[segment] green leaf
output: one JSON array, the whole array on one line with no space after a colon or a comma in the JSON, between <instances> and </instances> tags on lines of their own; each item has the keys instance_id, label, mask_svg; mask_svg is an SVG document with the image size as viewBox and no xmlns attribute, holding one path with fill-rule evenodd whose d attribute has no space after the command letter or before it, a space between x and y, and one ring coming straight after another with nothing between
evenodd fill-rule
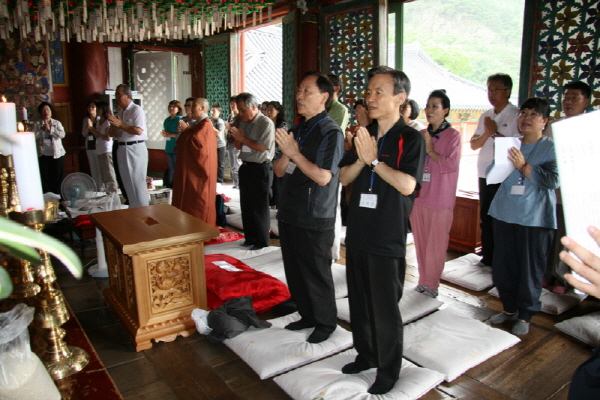
<instances>
[{"instance_id":1,"label":"green leaf","mask_svg":"<svg viewBox=\"0 0 600 400\"><path fill-rule=\"evenodd\" d=\"M19 244L12 244L0 243L0 250L4 251L13 257L19 259L27 261L36 266L41 264L41 259L38 251L28 246Z\"/></svg>"},{"instance_id":2,"label":"green leaf","mask_svg":"<svg viewBox=\"0 0 600 400\"><path fill-rule=\"evenodd\" d=\"M4 218L0 218L0 244L7 247L14 248L19 245L46 251L61 261L75 277L80 278L82 274L83 268L79 257L67 246L63 243L45 234L37 232L32 229L11 220Z\"/></svg>"},{"instance_id":3,"label":"green leaf","mask_svg":"<svg viewBox=\"0 0 600 400\"><path fill-rule=\"evenodd\" d=\"M6 298L7 297L11 294L13 289L12 282L10 276L6 270L2 267L0 265L0 299Z\"/></svg>"}]
</instances>

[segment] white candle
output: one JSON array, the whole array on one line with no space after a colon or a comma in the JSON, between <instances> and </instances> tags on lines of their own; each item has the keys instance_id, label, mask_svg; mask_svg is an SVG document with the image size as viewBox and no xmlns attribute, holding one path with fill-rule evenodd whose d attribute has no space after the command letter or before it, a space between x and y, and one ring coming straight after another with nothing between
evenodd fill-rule
<instances>
[{"instance_id":1,"label":"white candle","mask_svg":"<svg viewBox=\"0 0 600 400\"><path fill-rule=\"evenodd\" d=\"M9 135L13 142L13 160L21 209L23 211L34 209L44 209L44 202L38 160L35 138L34 132L19 132Z\"/></svg>"},{"instance_id":2,"label":"white candle","mask_svg":"<svg viewBox=\"0 0 600 400\"><path fill-rule=\"evenodd\" d=\"M0 136L9 137L9 135L17 131L17 119L15 103L7 102L0 102ZM4 155L12 154L12 147L10 143L2 141L0 141L0 153Z\"/></svg>"}]
</instances>

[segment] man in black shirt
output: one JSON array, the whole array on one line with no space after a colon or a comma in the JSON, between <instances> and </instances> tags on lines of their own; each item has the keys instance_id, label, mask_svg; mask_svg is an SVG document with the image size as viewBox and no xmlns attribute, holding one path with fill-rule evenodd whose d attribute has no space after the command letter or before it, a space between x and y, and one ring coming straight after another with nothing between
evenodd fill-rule
<instances>
[{"instance_id":1,"label":"man in black shirt","mask_svg":"<svg viewBox=\"0 0 600 400\"><path fill-rule=\"evenodd\" d=\"M287 282L293 299L302 318L288 325L285 329L298 330L315 327L307 340L312 344L325 341L336 328L337 322L334 285L331 270L331 248L333 243L339 176L338 164L342 157L344 137L340 128L327 114L325 106L333 91L333 87L327 76L317 72L308 72L300 84L296 97L298 112L302 117L289 133L280 128L276 130L276 141L282 154L274 163L275 174L282 178L280 190L280 202L278 215L280 239Z\"/></svg>"},{"instance_id":2,"label":"man in black shirt","mask_svg":"<svg viewBox=\"0 0 600 400\"><path fill-rule=\"evenodd\" d=\"M345 155L340 164L340 181L344 185L354 182L348 211L346 245L347 272L352 333L358 355L354 362L343 367L342 371L347 374L355 374L373 367L377 367L377 379L368 391L372 394L383 394L392 389L399 376L402 359L402 340L403 326L398 304L402 295L406 267L405 254L408 217L413 205L415 190L419 190L425 156L425 143L421 134L404 123L398 110L410 93L410 81L403 72L386 67L377 67L368 72L368 88L366 100L369 117L377 120L366 128L358 128L353 147Z\"/></svg>"}]
</instances>

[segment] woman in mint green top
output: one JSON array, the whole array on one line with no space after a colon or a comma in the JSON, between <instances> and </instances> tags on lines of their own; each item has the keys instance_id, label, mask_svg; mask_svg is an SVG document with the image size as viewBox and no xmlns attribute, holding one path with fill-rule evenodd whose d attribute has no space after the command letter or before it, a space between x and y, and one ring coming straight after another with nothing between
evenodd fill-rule
<instances>
[{"instance_id":1,"label":"woman in mint green top","mask_svg":"<svg viewBox=\"0 0 600 400\"><path fill-rule=\"evenodd\" d=\"M176 157L175 147L178 134L179 121L182 117L183 106L178 100L173 100L168 104L168 109L170 116L166 118L163 124L164 129L161 133L166 139L165 151L167 155L169 170L169 175L165 177L165 187L172 187L175 169Z\"/></svg>"}]
</instances>

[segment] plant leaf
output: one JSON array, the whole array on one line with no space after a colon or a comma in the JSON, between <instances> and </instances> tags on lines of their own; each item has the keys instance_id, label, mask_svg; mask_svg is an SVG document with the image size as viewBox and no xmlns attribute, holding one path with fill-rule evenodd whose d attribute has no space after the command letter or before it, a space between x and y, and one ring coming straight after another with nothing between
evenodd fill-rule
<instances>
[{"instance_id":1,"label":"plant leaf","mask_svg":"<svg viewBox=\"0 0 600 400\"><path fill-rule=\"evenodd\" d=\"M23 245L32 248L46 251L51 254L62 262L76 278L81 278L83 268L79 257L68 246L54 238L45 234L37 232L32 229L6 218L0 218L0 243L6 246L13 248L18 245Z\"/></svg>"},{"instance_id":2,"label":"plant leaf","mask_svg":"<svg viewBox=\"0 0 600 400\"><path fill-rule=\"evenodd\" d=\"M2 267L0 265L0 299L6 298L7 297L12 293L13 287L12 282L10 276L6 270Z\"/></svg>"},{"instance_id":3,"label":"plant leaf","mask_svg":"<svg viewBox=\"0 0 600 400\"><path fill-rule=\"evenodd\" d=\"M27 261L36 266L41 264L41 259L38 251L35 249L25 245L17 244L13 243L9 244L4 243L0 243L0 250L3 250L11 256L15 258Z\"/></svg>"}]
</instances>

